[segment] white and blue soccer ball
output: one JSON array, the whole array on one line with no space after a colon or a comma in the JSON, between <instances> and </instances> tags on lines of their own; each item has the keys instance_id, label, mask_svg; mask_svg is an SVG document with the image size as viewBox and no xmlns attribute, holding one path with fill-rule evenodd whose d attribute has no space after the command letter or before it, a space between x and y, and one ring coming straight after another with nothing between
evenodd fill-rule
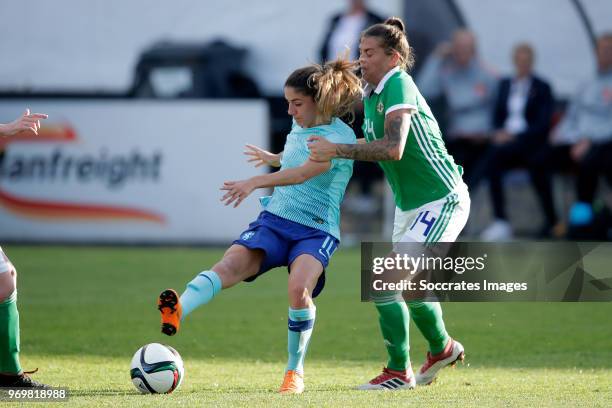
<instances>
[{"instance_id":1,"label":"white and blue soccer ball","mask_svg":"<svg viewBox=\"0 0 612 408\"><path fill-rule=\"evenodd\" d=\"M184 377L184 368L182 359L176 350L169 346L156 343L150 343L137 350L132 359L130 373L131 379L136 388L143 394L166 393L171 393L179 387Z\"/></svg>"}]
</instances>

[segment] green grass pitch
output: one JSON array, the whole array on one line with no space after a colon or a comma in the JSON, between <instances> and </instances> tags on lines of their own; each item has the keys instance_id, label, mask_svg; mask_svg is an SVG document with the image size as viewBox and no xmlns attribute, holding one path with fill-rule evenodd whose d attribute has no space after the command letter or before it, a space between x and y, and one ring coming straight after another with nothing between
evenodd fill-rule
<instances>
[{"instance_id":1,"label":"green grass pitch","mask_svg":"<svg viewBox=\"0 0 612 408\"><path fill-rule=\"evenodd\" d=\"M405 392L362 392L351 389L379 373L386 359L373 305L359 302L359 251L340 249L331 262L326 289L317 301L317 319L306 362L306 392L299 396L280 396L275 393L281 381L286 359L287 316L286 271L278 268L251 284L242 284L225 292L187 318L179 334L170 339L159 332L159 319L155 304L157 294L168 286L182 291L187 281L215 262L224 252L215 249L4 246L17 268L21 330L21 361L25 369L40 367L35 379L70 389L69 406L280 406L482 406L612 406L612 303L459 303L443 305L448 331L466 346L466 363L442 372L436 384ZM151 342L164 342L176 348L184 358L186 375L181 388L171 395L139 395L129 379L130 356L142 345ZM411 329L411 358L415 370L424 361L425 341L413 325Z\"/></svg>"}]
</instances>

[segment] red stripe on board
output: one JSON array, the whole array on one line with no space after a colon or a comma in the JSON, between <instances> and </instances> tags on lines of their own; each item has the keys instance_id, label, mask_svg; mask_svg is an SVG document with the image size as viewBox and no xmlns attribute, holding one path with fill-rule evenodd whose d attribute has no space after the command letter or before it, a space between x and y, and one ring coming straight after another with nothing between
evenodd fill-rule
<instances>
[{"instance_id":1,"label":"red stripe on board","mask_svg":"<svg viewBox=\"0 0 612 408\"><path fill-rule=\"evenodd\" d=\"M59 218L66 219L75 218L94 220L110 220L129 219L137 221L146 221L161 224L165 223L164 217L158 214L144 210L126 207L94 205L85 205L65 203L41 200L34 200L19 198L0 190L0 205L2 205L11 211L30 217L51 218Z\"/></svg>"},{"instance_id":2,"label":"red stripe on board","mask_svg":"<svg viewBox=\"0 0 612 408\"><path fill-rule=\"evenodd\" d=\"M38 135L35 135L30 132L21 132L15 135L3 138L0 138L0 152L9 144L17 142L75 142L78 138L76 132L70 125L43 125L38 131Z\"/></svg>"}]
</instances>

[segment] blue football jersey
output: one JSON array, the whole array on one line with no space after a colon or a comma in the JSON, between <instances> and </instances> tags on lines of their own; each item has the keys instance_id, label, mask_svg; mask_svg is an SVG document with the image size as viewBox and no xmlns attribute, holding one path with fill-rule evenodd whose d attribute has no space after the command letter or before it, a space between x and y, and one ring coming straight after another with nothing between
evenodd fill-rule
<instances>
[{"instance_id":1,"label":"blue football jersey","mask_svg":"<svg viewBox=\"0 0 612 408\"><path fill-rule=\"evenodd\" d=\"M272 196L262 200L265 210L283 218L326 232L340 240L340 206L353 170L353 160L337 158L331 161L331 166L329 170L298 185L275 187ZM353 131L348 125L338 118L333 118L329 125L322 125L306 129L302 128L295 123L287 137L281 161L281 170L298 167L304 164L310 155L307 140L310 136L321 136L334 143L351 144L356 143L356 137Z\"/></svg>"}]
</instances>

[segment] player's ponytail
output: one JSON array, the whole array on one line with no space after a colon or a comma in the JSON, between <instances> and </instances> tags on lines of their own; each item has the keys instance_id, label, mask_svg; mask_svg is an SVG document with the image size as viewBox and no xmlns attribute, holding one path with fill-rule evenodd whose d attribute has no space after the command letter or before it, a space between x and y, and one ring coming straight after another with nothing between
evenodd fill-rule
<instances>
[{"instance_id":1,"label":"player's ponytail","mask_svg":"<svg viewBox=\"0 0 612 408\"><path fill-rule=\"evenodd\" d=\"M316 64L295 70L286 80L285 85L293 88L304 95L312 97L317 107L317 123L329 123L333 117L344 117L352 114L353 106L361 97L361 82L354 72L355 64L344 58L340 58L322 65Z\"/></svg>"},{"instance_id":2,"label":"player's ponytail","mask_svg":"<svg viewBox=\"0 0 612 408\"><path fill-rule=\"evenodd\" d=\"M405 33L405 26L402 20L398 17L390 17L383 23L371 26L362 32L362 37L374 37L378 38L387 55L397 52L400 57L400 65L403 69L410 70L414 64L414 56L412 48L409 45L407 37Z\"/></svg>"},{"instance_id":3,"label":"player's ponytail","mask_svg":"<svg viewBox=\"0 0 612 408\"><path fill-rule=\"evenodd\" d=\"M321 66L319 71L313 74L311 78L316 87L317 91L315 99L320 116L323 121L327 121L333 117L342 117L349 116L351 122L355 102L359 100L362 94L361 89L361 82L354 72L356 64L343 58L339 58Z\"/></svg>"}]
</instances>

